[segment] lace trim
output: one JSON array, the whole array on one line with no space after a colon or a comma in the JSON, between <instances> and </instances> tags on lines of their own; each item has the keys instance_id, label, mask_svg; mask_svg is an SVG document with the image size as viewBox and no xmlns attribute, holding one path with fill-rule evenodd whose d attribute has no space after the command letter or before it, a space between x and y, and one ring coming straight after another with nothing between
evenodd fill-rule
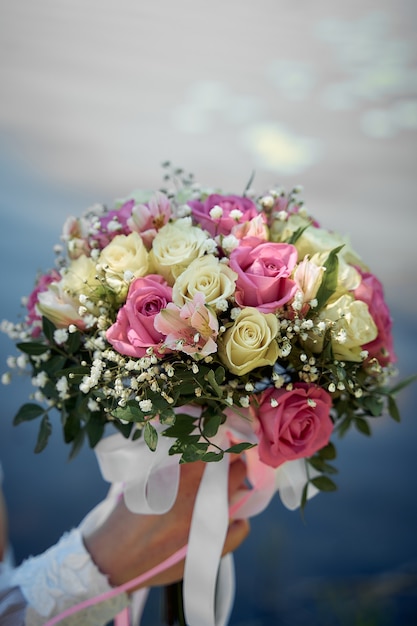
<instances>
[{"instance_id":1,"label":"lace trim","mask_svg":"<svg viewBox=\"0 0 417 626\"><path fill-rule=\"evenodd\" d=\"M29 605L26 615L26 626L42 626L49 619L58 615L66 609L87 599L106 592L111 589L106 576L99 571L86 550L79 529L75 529L63 535L59 542L41 555L27 559L16 569L11 578L12 585L19 585ZM124 593L101 603L83 610L59 623L66 626L99 626L105 624L130 603L128 596Z\"/></svg>"}]
</instances>

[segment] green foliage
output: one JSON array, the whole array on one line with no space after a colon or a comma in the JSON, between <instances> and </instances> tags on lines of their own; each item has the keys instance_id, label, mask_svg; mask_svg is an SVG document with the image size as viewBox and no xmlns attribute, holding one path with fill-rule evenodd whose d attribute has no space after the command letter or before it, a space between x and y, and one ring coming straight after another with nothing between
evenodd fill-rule
<instances>
[{"instance_id":1,"label":"green foliage","mask_svg":"<svg viewBox=\"0 0 417 626\"><path fill-rule=\"evenodd\" d=\"M30 421L36 418L45 413L45 409L37 404L31 403L26 403L20 407L14 418L13 422L14 426L26 421Z\"/></svg>"},{"instance_id":2,"label":"green foliage","mask_svg":"<svg viewBox=\"0 0 417 626\"><path fill-rule=\"evenodd\" d=\"M311 484L321 491L335 491L337 488L336 484L327 476L323 475L311 479Z\"/></svg>"},{"instance_id":3,"label":"green foliage","mask_svg":"<svg viewBox=\"0 0 417 626\"><path fill-rule=\"evenodd\" d=\"M400 413L394 396L389 394L388 399L388 408L389 414L395 421L400 422L401 420Z\"/></svg>"},{"instance_id":4,"label":"green foliage","mask_svg":"<svg viewBox=\"0 0 417 626\"><path fill-rule=\"evenodd\" d=\"M157 446L158 439L158 435L156 430L154 426L148 421L147 421L145 425L143 433L144 435L144 439L147 445L151 451L155 451Z\"/></svg>"},{"instance_id":5,"label":"green foliage","mask_svg":"<svg viewBox=\"0 0 417 626\"><path fill-rule=\"evenodd\" d=\"M291 234L292 235L288 238L287 243L294 245L298 239L299 239L306 229L310 227L310 224L306 224L305 226L299 228Z\"/></svg>"},{"instance_id":6,"label":"green foliage","mask_svg":"<svg viewBox=\"0 0 417 626\"><path fill-rule=\"evenodd\" d=\"M243 443L236 444L228 448L227 448L226 452L235 454L239 454L248 449L255 447L256 444L252 444L248 442L241 442Z\"/></svg>"},{"instance_id":7,"label":"green foliage","mask_svg":"<svg viewBox=\"0 0 417 626\"><path fill-rule=\"evenodd\" d=\"M45 448L47 444L52 431L52 427L50 422L48 416L45 414L41 422L38 436L36 444L34 451L37 453L41 452Z\"/></svg>"},{"instance_id":8,"label":"green foliage","mask_svg":"<svg viewBox=\"0 0 417 626\"><path fill-rule=\"evenodd\" d=\"M40 342L23 342L17 344L17 348L22 352L30 356L39 356L45 354L50 348L49 346Z\"/></svg>"},{"instance_id":9,"label":"green foliage","mask_svg":"<svg viewBox=\"0 0 417 626\"><path fill-rule=\"evenodd\" d=\"M338 277L338 267L339 263L337 254L343 247L343 245L330 251L326 260L324 263L325 270L322 281L317 293L316 298L318 303L317 310L322 309L336 290Z\"/></svg>"}]
</instances>

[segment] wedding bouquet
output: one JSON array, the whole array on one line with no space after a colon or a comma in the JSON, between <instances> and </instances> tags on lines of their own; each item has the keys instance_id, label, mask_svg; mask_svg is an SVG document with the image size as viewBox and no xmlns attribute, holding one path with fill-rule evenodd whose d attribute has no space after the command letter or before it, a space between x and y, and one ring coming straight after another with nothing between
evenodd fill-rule
<instances>
[{"instance_id":1,"label":"wedding bouquet","mask_svg":"<svg viewBox=\"0 0 417 626\"><path fill-rule=\"evenodd\" d=\"M93 206L82 217L71 217L65 222L54 269L38 276L34 290L26 300L26 313L22 323L2 322L2 330L16 341L21 356L8 358L11 370L29 368L35 389L32 400L20 407L14 423L40 418L40 428L35 450L39 453L47 444L52 427L53 408L60 413L64 438L75 455L86 438L94 449L103 438L108 424L130 442L140 439L152 453L168 441L165 454L180 463L197 461L220 462L228 453L242 453L269 472L287 507L304 506L308 497L319 490L334 490L335 434L342 435L352 427L369 436L372 420L388 411L394 420L400 420L395 395L406 383L388 387L396 359L392 337L392 322L381 284L344 237L321 226L307 210L297 187L287 194L279 186L257 195L248 184L241 196L197 186L192 177L167 165L163 188L155 192L140 190L117 202L113 208Z\"/></svg>"}]
</instances>

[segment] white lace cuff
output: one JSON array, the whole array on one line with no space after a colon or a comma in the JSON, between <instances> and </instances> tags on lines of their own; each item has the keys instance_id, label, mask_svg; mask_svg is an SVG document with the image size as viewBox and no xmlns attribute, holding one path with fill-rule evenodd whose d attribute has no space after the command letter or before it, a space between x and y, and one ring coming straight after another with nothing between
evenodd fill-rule
<instances>
[{"instance_id":1,"label":"white lace cuff","mask_svg":"<svg viewBox=\"0 0 417 626\"><path fill-rule=\"evenodd\" d=\"M107 577L102 574L93 562L84 545L80 529L75 529L63 535L59 542L41 555L27 559L16 569L11 578L12 584L20 587L29 605L26 614L26 626L41 626L67 609L81 602L111 590ZM129 604L128 596L124 593L103 602L87 608L63 620L60 624L67 626L103 626Z\"/></svg>"}]
</instances>

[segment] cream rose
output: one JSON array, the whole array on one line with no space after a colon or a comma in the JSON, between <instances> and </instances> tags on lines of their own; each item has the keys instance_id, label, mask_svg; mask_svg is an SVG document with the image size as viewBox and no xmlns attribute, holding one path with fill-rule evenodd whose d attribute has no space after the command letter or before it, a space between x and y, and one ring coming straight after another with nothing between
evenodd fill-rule
<instances>
[{"instance_id":1,"label":"cream rose","mask_svg":"<svg viewBox=\"0 0 417 626\"><path fill-rule=\"evenodd\" d=\"M240 312L233 325L224 334L219 343L219 355L222 361L233 374L243 375L258 367L274 364L279 356L279 351L276 338L278 331L278 322L276 316L271 313L263 314L253 307L246 307Z\"/></svg>"},{"instance_id":2,"label":"cream rose","mask_svg":"<svg viewBox=\"0 0 417 626\"><path fill-rule=\"evenodd\" d=\"M365 265L359 255L353 250L347 237L343 237L337 233L323 229L311 223L309 219L299 214L291 214L287 220L282 221L276 218L271 227L271 241L287 241L299 228L306 228L294 244L298 252L299 258L302 259L307 255L311 257L317 253L327 253L331 250L342 245L344 246L339 253L339 258L344 259L347 263L360 266L364 269Z\"/></svg>"},{"instance_id":3,"label":"cream rose","mask_svg":"<svg viewBox=\"0 0 417 626\"><path fill-rule=\"evenodd\" d=\"M274 242L281 242L286 241L300 228L304 228L310 225L310 220L298 213L288 215L288 218L283 220L277 218L272 222L270 232L270 239Z\"/></svg>"},{"instance_id":4,"label":"cream rose","mask_svg":"<svg viewBox=\"0 0 417 626\"><path fill-rule=\"evenodd\" d=\"M297 249L301 260L308 253L311 257L316 253L328 253L329 251L342 245L343 247L338 254L339 259L343 259L348 264L364 267L363 262L357 253L353 250L347 237L343 237L337 233L330 232L324 229L319 228L312 226L308 226L294 244Z\"/></svg>"},{"instance_id":5,"label":"cream rose","mask_svg":"<svg viewBox=\"0 0 417 626\"><path fill-rule=\"evenodd\" d=\"M106 283L114 292L120 301L125 300L131 279L143 276L148 272L149 256L145 246L140 236L137 232L133 232L128 235L119 235L113 238L111 242L103 249L98 259L97 266L98 270L103 273Z\"/></svg>"},{"instance_id":6,"label":"cream rose","mask_svg":"<svg viewBox=\"0 0 417 626\"><path fill-rule=\"evenodd\" d=\"M173 287L173 300L179 307L191 301L196 293L204 293L206 305L211 306L220 310L227 308L227 300L234 292L237 275L228 265L219 262L219 259L212 254L197 258L193 261L184 272L182 272L176 280Z\"/></svg>"},{"instance_id":7,"label":"cream rose","mask_svg":"<svg viewBox=\"0 0 417 626\"><path fill-rule=\"evenodd\" d=\"M341 360L360 362L362 359L361 354L362 350L362 346L372 341L377 337L378 333L376 325L369 312L367 304L363 301L355 300L350 294L345 294L334 302L326 306L319 315L319 319L332 324L332 333L331 331L333 353L335 358ZM310 348L316 353L321 351L323 346L323 339L320 337L313 341L310 338L307 342Z\"/></svg>"},{"instance_id":8,"label":"cream rose","mask_svg":"<svg viewBox=\"0 0 417 626\"><path fill-rule=\"evenodd\" d=\"M152 271L163 276L168 283L172 286L177 278L190 264L195 259L204 255L207 250L207 246L208 234L200 228L191 225L191 221L186 218L173 223L168 223L160 229L154 239L150 256Z\"/></svg>"},{"instance_id":9,"label":"cream rose","mask_svg":"<svg viewBox=\"0 0 417 626\"><path fill-rule=\"evenodd\" d=\"M38 297L37 308L40 314L45 316L59 328L67 326L72 323L81 328L85 328L85 322L81 319L80 308L81 303L80 296L85 296L82 303L85 308L85 313L96 314L96 301L100 298L102 286L96 275L95 263L88 257L82 255L71 262L69 266L63 274L61 280L52 282L46 291L39 293Z\"/></svg>"}]
</instances>

